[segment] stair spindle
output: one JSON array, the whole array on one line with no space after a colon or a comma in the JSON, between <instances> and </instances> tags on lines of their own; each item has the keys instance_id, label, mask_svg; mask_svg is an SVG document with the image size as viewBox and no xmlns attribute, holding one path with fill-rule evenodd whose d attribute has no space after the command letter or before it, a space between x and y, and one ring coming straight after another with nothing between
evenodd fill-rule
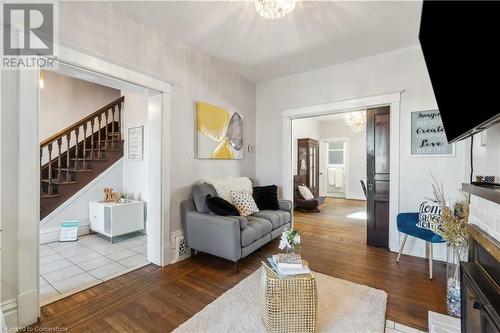
<instances>
[{"instance_id":1,"label":"stair spindle","mask_svg":"<svg viewBox=\"0 0 500 333\"><path fill-rule=\"evenodd\" d=\"M97 120L98 118L98 157L99 159L102 158L101 149L101 143L102 145L101 138L101 128L102 118L102 114L99 114Z\"/></svg>"},{"instance_id":2,"label":"stair spindle","mask_svg":"<svg viewBox=\"0 0 500 333\"><path fill-rule=\"evenodd\" d=\"M62 138L58 138L57 140L58 150L58 157L57 166L58 164L57 178L58 184L61 180L61 169L62 167L61 154Z\"/></svg>"},{"instance_id":3,"label":"stair spindle","mask_svg":"<svg viewBox=\"0 0 500 333\"><path fill-rule=\"evenodd\" d=\"M114 148L115 130L115 108L113 105L112 112L112 122L111 120L112 128L112 133L111 144L111 148L115 149Z\"/></svg>"},{"instance_id":4,"label":"stair spindle","mask_svg":"<svg viewBox=\"0 0 500 333\"><path fill-rule=\"evenodd\" d=\"M66 156L66 181L69 182L70 182L71 178L70 177L70 146L71 132L68 132L66 136L67 145Z\"/></svg>"},{"instance_id":5,"label":"stair spindle","mask_svg":"<svg viewBox=\"0 0 500 333\"><path fill-rule=\"evenodd\" d=\"M106 110L104 114L105 116L105 147L106 149L109 148L109 136L108 132L109 128L109 110Z\"/></svg>"},{"instance_id":6,"label":"stair spindle","mask_svg":"<svg viewBox=\"0 0 500 333\"><path fill-rule=\"evenodd\" d=\"M79 150L78 148L79 144L79 128L75 128L76 143L75 144L75 157L74 170L76 171L78 166Z\"/></svg>"},{"instance_id":7,"label":"stair spindle","mask_svg":"<svg viewBox=\"0 0 500 333\"><path fill-rule=\"evenodd\" d=\"M83 159L82 166L83 164L83 169L87 169L86 156L87 153L86 148L86 141L87 123L84 123L83 126Z\"/></svg>"},{"instance_id":8,"label":"stair spindle","mask_svg":"<svg viewBox=\"0 0 500 333\"><path fill-rule=\"evenodd\" d=\"M93 117L90 121L91 127L91 152L89 158L92 159L94 158L94 151L95 147L94 138L94 123L95 119Z\"/></svg>"},{"instance_id":9,"label":"stair spindle","mask_svg":"<svg viewBox=\"0 0 500 333\"><path fill-rule=\"evenodd\" d=\"M49 157L48 164L48 194L50 194L50 195L54 193L53 191L52 184L52 143L51 143L47 146L48 148L48 159Z\"/></svg>"},{"instance_id":10,"label":"stair spindle","mask_svg":"<svg viewBox=\"0 0 500 333\"><path fill-rule=\"evenodd\" d=\"M118 121L117 125L118 137L120 141L121 139L121 121L121 117L122 103L119 103L118 106Z\"/></svg>"}]
</instances>

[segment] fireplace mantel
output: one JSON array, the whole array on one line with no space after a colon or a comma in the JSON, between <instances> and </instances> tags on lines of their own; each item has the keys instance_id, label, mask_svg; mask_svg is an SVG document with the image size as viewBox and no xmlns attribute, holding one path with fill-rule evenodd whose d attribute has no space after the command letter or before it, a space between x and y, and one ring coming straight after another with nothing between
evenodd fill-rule
<instances>
[{"instance_id":1,"label":"fireplace mantel","mask_svg":"<svg viewBox=\"0 0 500 333\"><path fill-rule=\"evenodd\" d=\"M488 187L478 186L467 183L462 183L462 189L463 191L477 196L500 205L500 187Z\"/></svg>"}]
</instances>

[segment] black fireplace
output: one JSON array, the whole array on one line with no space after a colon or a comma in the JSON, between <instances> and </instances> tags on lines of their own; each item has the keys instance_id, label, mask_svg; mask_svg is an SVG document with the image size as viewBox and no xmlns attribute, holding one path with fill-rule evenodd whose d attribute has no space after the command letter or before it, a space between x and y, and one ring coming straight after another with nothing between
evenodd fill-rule
<instances>
[{"instance_id":1,"label":"black fireplace","mask_svg":"<svg viewBox=\"0 0 500 333\"><path fill-rule=\"evenodd\" d=\"M461 262L461 279L462 291L461 295L462 319L461 323L462 329L462 333L487 333L500 333L500 290L499 286L500 278L500 268L498 257L500 250L499 243L480 228L474 225L470 225L469 227L471 237L470 242L469 262Z\"/></svg>"}]
</instances>

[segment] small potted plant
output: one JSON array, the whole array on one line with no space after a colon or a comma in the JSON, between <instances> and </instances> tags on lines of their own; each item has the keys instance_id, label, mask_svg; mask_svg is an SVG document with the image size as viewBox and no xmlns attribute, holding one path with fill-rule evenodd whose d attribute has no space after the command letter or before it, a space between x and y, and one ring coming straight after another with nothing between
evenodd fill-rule
<instances>
[{"instance_id":1,"label":"small potted plant","mask_svg":"<svg viewBox=\"0 0 500 333\"><path fill-rule=\"evenodd\" d=\"M127 203L128 201L128 194L124 192L121 192L119 195L120 200L118 201L121 203Z\"/></svg>"},{"instance_id":2,"label":"small potted plant","mask_svg":"<svg viewBox=\"0 0 500 333\"><path fill-rule=\"evenodd\" d=\"M283 232L280 239L279 248L282 250L286 250L286 253L290 255L295 251L299 249L300 248L301 240L300 232L296 229L290 228L286 228Z\"/></svg>"}]
</instances>

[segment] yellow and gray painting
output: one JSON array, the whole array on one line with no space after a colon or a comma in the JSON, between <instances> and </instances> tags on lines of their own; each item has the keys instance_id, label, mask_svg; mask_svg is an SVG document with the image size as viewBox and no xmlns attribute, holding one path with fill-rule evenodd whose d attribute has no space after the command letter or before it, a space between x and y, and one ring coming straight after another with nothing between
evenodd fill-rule
<instances>
[{"instance_id":1,"label":"yellow and gray painting","mask_svg":"<svg viewBox=\"0 0 500 333\"><path fill-rule=\"evenodd\" d=\"M243 158L243 120L240 114L235 112L231 113L224 109L219 107L202 102L196 102L197 120L198 158L215 159L225 159L230 160Z\"/></svg>"}]
</instances>

